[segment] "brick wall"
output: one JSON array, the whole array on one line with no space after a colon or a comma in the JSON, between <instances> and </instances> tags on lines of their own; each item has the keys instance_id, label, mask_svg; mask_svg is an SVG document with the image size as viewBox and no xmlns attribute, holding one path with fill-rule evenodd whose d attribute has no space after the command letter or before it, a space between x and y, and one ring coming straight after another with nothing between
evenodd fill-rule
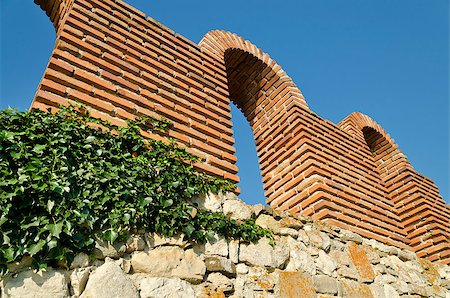
<instances>
[{"instance_id":1,"label":"brick wall","mask_svg":"<svg viewBox=\"0 0 450 298\"><path fill-rule=\"evenodd\" d=\"M153 138L163 139L169 136L206 161L195 165L201 170L234 181L238 181L230 108L230 98L248 119L254 133L267 202L274 207L304 214L356 232L366 237L415 251L419 256L450 264L450 207L446 206L433 182L416 172L394 142L376 122L362 113L353 113L337 125L320 117L310 110L300 91L278 64L253 44L234 34L222 31L212 31L206 34L198 45L190 41L120 0L34 0L49 16L57 31L57 42L31 107L46 109L73 102L81 102L90 108L92 115L125 126L125 120L141 115L160 115L173 121L174 127L165 135L146 135Z\"/></svg>"}]
</instances>

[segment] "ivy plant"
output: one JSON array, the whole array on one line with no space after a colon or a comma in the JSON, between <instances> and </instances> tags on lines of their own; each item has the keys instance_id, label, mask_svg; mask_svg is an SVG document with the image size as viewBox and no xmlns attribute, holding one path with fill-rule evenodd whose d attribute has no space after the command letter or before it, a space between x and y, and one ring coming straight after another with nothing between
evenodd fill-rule
<instances>
[{"instance_id":1,"label":"ivy plant","mask_svg":"<svg viewBox=\"0 0 450 298\"><path fill-rule=\"evenodd\" d=\"M55 114L38 110L19 112L9 109L0 112L0 271L6 273L6 264L16 261L27 255L33 257L33 268L43 268L59 261L70 263L78 252L92 253L97 236L112 243L125 240L130 233L140 230L159 233L166 236L182 234L190 241L203 242L216 233L226 237L252 241L269 234L267 230L262 229L251 220L239 223L226 217L222 214L196 208L188 203L192 197L208 192L229 191L236 187L229 181L210 176L195 169L193 164L201 160L178 146L173 141L165 142L142 137L141 131L146 130L156 133L165 131L171 126L167 120L148 118L128 122L126 127L119 127L92 117L81 107L63 107Z\"/></svg>"}]
</instances>

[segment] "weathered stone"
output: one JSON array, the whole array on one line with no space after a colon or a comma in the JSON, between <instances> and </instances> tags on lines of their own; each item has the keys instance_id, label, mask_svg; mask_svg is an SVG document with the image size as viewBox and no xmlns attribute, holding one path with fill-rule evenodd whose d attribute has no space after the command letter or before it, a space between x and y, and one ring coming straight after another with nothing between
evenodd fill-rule
<instances>
[{"instance_id":1,"label":"weathered stone","mask_svg":"<svg viewBox=\"0 0 450 298\"><path fill-rule=\"evenodd\" d=\"M294 238L297 238L298 234L298 231L294 229L290 228L280 228L278 232L279 235L286 236L290 236Z\"/></svg>"},{"instance_id":2,"label":"weathered stone","mask_svg":"<svg viewBox=\"0 0 450 298\"><path fill-rule=\"evenodd\" d=\"M195 293L193 287L189 283L178 278L147 277L140 280L140 297L143 298L191 298L195 297Z\"/></svg>"},{"instance_id":3,"label":"weathered stone","mask_svg":"<svg viewBox=\"0 0 450 298\"><path fill-rule=\"evenodd\" d=\"M316 275L318 276L313 276L314 287L316 291L316 292L320 293L331 294L337 294L338 292L338 284L335 278L330 277L325 275Z\"/></svg>"},{"instance_id":4,"label":"weathered stone","mask_svg":"<svg viewBox=\"0 0 450 298\"><path fill-rule=\"evenodd\" d=\"M239 258L240 262L244 262L248 264L253 265L266 266L274 268L283 268L289 257L289 249L286 243L281 239L275 242L275 247L272 247L267 238L261 238L257 243L243 244L240 245Z\"/></svg>"},{"instance_id":5,"label":"weathered stone","mask_svg":"<svg viewBox=\"0 0 450 298\"><path fill-rule=\"evenodd\" d=\"M236 273L239 274L247 274L249 270L249 267L246 265L242 263L240 263L236 265Z\"/></svg>"},{"instance_id":6,"label":"weathered stone","mask_svg":"<svg viewBox=\"0 0 450 298\"><path fill-rule=\"evenodd\" d=\"M305 250L306 248L304 244L300 242L296 241L292 238L289 237L287 241L290 251L290 258L286 268L287 271L301 271L307 273L311 275L316 275L316 267L314 261L308 254Z\"/></svg>"},{"instance_id":7,"label":"weathered stone","mask_svg":"<svg viewBox=\"0 0 450 298\"><path fill-rule=\"evenodd\" d=\"M81 268L89 266L89 257L87 254L83 253L78 253L74 258L70 266L71 269L77 268Z\"/></svg>"},{"instance_id":8,"label":"weathered stone","mask_svg":"<svg viewBox=\"0 0 450 298\"><path fill-rule=\"evenodd\" d=\"M239 220L245 220L250 218L252 214L250 207L241 201L239 200L228 200L223 203L223 211L226 216L232 219Z\"/></svg>"},{"instance_id":9,"label":"weathered stone","mask_svg":"<svg viewBox=\"0 0 450 298\"><path fill-rule=\"evenodd\" d=\"M215 291L226 292L232 291L234 288L233 282L229 278L224 275L220 273L210 273L207 278L207 282L211 283L211 288L215 290Z\"/></svg>"},{"instance_id":10,"label":"weathered stone","mask_svg":"<svg viewBox=\"0 0 450 298\"><path fill-rule=\"evenodd\" d=\"M365 284L364 284L349 280L343 280L341 283L341 289L342 293L339 294L344 298L372 298L374 297L372 292L370 288Z\"/></svg>"},{"instance_id":11,"label":"weathered stone","mask_svg":"<svg viewBox=\"0 0 450 298\"><path fill-rule=\"evenodd\" d=\"M86 285L86 287L80 298L93 298L126 297L139 297L138 291L132 282L116 263L112 262L105 262L105 264L93 271L90 276Z\"/></svg>"},{"instance_id":12,"label":"weathered stone","mask_svg":"<svg viewBox=\"0 0 450 298\"><path fill-rule=\"evenodd\" d=\"M191 203L195 204L197 207L217 212L222 212L222 204L223 198L221 195L215 194L211 192L206 193L208 194L203 194L195 197L191 199Z\"/></svg>"},{"instance_id":13,"label":"weathered stone","mask_svg":"<svg viewBox=\"0 0 450 298\"><path fill-rule=\"evenodd\" d=\"M313 231L307 231L306 234L308 237L311 244L318 248L320 248L326 252L330 250L331 244L330 238L324 233L316 230L311 230Z\"/></svg>"},{"instance_id":14,"label":"weathered stone","mask_svg":"<svg viewBox=\"0 0 450 298\"><path fill-rule=\"evenodd\" d=\"M351 262L349 256L348 258L348 254L342 251L338 250L331 250L329 253L329 255L335 262L338 268L345 266L350 266Z\"/></svg>"},{"instance_id":15,"label":"weathered stone","mask_svg":"<svg viewBox=\"0 0 450 298\"><path fill-rule=\"evenodd\" d=\"M286 217L288 218L284 218L279 221L281 227L291 228L297 230L301 229L303 227L303 223L299 220L291 217Z\"/></svg>"},{"instance_id":16,"label":"weathered stone","mask_svg":"<svg viewBox=\"0 0 450 298\"><path fill-rule=\"evenodd\" d=\"M95 244L94 254L97 259L102 259L102 260L108 257L115 259L117 259L121 257L126 251L126 246L120 243L114 244L114 245L110 243L107 241L101 240L97 240Z\"/></svg>"},{"instance_id":17,"label":"weathered stone","mask_svg":"<svg viewBox=\"0 0 450 298\"><path fill-rule=\"evenodd\" d=\"M159 247L148 252L137 252L133 253L131 260L132 267L133 271L138 273L140 272L149 274L153 276L167 277L171 275L172 270L179 266L184 256L184 252L181 248L174 246L169 246L165 247Z\"/></svg>"},{"instance_id":18,"label":"weathered stone","mask_svg":"<svg viewBox=\"0 0 450 298\"><path fill-rule=\"evenodd\" d=\"M279 233L281 227L278 221L275 220L272 216L264 214L262 214L256 219L255 223L263 228L264 228L272 230L275 234Z\"/></svg>"},{"instance_id":19,"label":"weathered stone","mask_svg":"<svg viewBox=\"0 0 450 298\"><path fill-rule=\"evenodd\" d=\"M264 214L273 215L273 209L268 206L260 204L255 204L257 205L252 206L253 213L255 214L255 217L257 217L261 214Z\"/></svg>"},{"instance_id":20,"label":"weathered stone","mask_svg":"<svg viewBox=\"0 0 450 298\"><path fill-rule=\"evenodd\" d=\"M185 251L184 256L180 264L176 268L172 270L171 275L185 280L193 284L197 284L201 282L206 272L206 268L205 264L201 258L191 249Z\"/></svg>"},{"instance_id":21,"label":"weathered stone","mask_svg":"<svg viewBox=\"0 0 450 298\"><path fill-rule=\"evenodd\" d=\"M74 270L73 270L70 276L70 290L71 294L76 296L78 297L84 290L90 274L91 268L78 268Z\"/></svg>"},{"instance_id":22,"label":"weathered stone","mask_svg":"<svg viewBox=\"0 0 450 298\"><path fill-rule=\"evenodd\" d=\"M229 257L232 262L236 264L239 262L239 240L230 240L228 243L229 253Z\"/></svg>"},{"instance_id":23,"label":"weathered stone","mask_svg":"<svg viewBox=\"0 0 450 298\"><path fill-rule=\"evenodd\" d=\"M8 270L8 271L13 273L21 270L26 268L30 268L33 260L32 257L28 256L24 256L20 261L7 264Z\"/></svg>"},{"instance_id":24,"label":"weathered stone","mask_svg":"<svg viewBox=\"0 0 450 298\"><path fill-rule=\"evenodd\" d=\"M269 273L267 269L263 267L257 266L249 267L249 271L246 277L245 283L245 287L252 290L257 291L272 291L274 288L276 283L276 279L274 275Z\"/></svg>"},{"instance_id":25,"label":"weathered stone","mask_svg":"<svg viewBox=\"0 0 450 298\"><path fill-rule=\"evenodd\" d=\"M29 270L18 273L16 277L9 277L4 280L3 293L5 297L32 297L36 298L41 297L53 297L57 298L59 297L64 298L69 296L68 282L64 274L58 271L49 269L36 272Z\"/></svg>"},{"instance_id":26,"label":"weathered stone","mask_svg":"<svg viewBox=\"0 0 450 298\"><path fill-rule=\"evenodd\" d=\"M368 282L366 281L372 282L375 277L372 267L365 252L365 249L357 245L353 242L349 242L347 246L349 256L352 262L361 278L363 282Z\"/></svg>"},{"instance_id":27,"label":"weathered stone","mask_svg":"<svg viewBox=\"0 0 450 298\"><path fill-rule=\"evenodd\" d=\"M142 236L138 235L132 235L127 239L126 246L126 253L131 253L135 251L140 251L144 250L146 244L145 241Z\"/></svg>"},{"instance_id":28,"label":"weathered stone","mask_svg":"<svg viewBox=\"0 0 450 298\"><path fill-rule=\"evenodd\" d=\"M207 256L205 259L205 263L207 271L214 272L222 272L228 276L237 274L236 273L236 267L234 263L231 260L224 257L216 256Z\"/></svg>"},{"instance_id":29,"label":"weathered stone","mask_svg":"<svg viewBox=\"0 0 450 298\"><path fill-rule=\"evenodd\" d=\"M148 233L146 236L147 241L149 248L153 248L161 246L173 246L186 247L188 243L187 241L183 240L184 235L183 234L174 236L172 237L168 237L154 233Z\"/></svg>"},{"instance_id":30,"label":"weathered stone","mask_svg":"<svg viewBox=\"0 0 450 298\"><path fill-rule=\"evenodd\" d=\"M354 268L348 267L342 267L338 269L337 270L337 275L348 279L358 280L359 276L357 272Z\"/></svg>"},{"instance_id":31,"label":"weathered stone","mask_svg":"<svg viewBox=\"0 0 450 298\"><path fill-rule=\"evenodd\" d=\"M341 230L341 232L339 235L339 236L341 240L346 242L348 241L352 241L358 244L360 244L363 242L363 238L359 235L355 233L345 230Z\"/></svg>"},{"instance_id":32,"label":"weathered stone","mask_svg":"<svg viewBox=\"0 0 450 298\"><path fill-rule=\"evenodd\" d=\"M278 297L283 298L294 298L298 297L307 298L316 298L315 290L314 290L312 277L300 272L279 272L278 291Z\"/></svg>"},{"instance_id":33,"label":"weathered stone","mask_svg":"<svg viewBox=\"0 0 450 298\"><path fill-rule=\"evenodd\" d=\"M326 275L327 275L331 276L336 269L336 265L331 257L327 255L324 251L320 250L319 255L316 261L317 269L318 269Z\"/></svg>"},{"instance_id":34,"label":"weathered stone","mask_svg":"<svg viewBox=\"0 0 450 298\"><path fill-rule=\"evenodd\" d=\"M205 254L208 255L217 255L227 257L228 255L228 243L226 239L216 234L205 243Z\"/></svg>"}]
</instances>

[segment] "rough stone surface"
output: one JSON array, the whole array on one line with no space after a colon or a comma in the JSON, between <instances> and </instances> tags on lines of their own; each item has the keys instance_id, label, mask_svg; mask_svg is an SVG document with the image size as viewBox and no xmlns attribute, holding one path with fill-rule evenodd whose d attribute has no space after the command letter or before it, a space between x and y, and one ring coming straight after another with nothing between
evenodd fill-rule
<instances>
[{"instance_id":1,"label":"rough stone surface","mask_svg":"<svg viewBox=\"0 0 450 298\"><path fill-rule=\"evenodd\" d=\"M325 274L331 276L332 274L336 269L337 268L336 265L331 257L324 252L325 251L320 250L316 264L318 269Z\"/></svg>"},{"instance_id":2,"label":"rough stone surface","mask_svg":"<svg viewBox=\"0 0 450 298\"><path fill-rule=\"evenodd\" d=\"M221 212L222 211L222 207L223 199L221 195L215 194L211 193L205 194L204 194L194 197L191 201L191 203L195 204L197 207L217 212Z\"/></svg>"},{"instance_id":3,"label":"rough stone surface","mask_svg":"<svg viewBox=\"0 0 450 298\"><path fill-rule=\"evenodd\" d=\"M122 297L139 298L138 290L135 287L130 279L121 269L118 265L113 262L107 262L91 273L85 288L80 298L97 298Z\"/></svg>"},{"instance_id":4,"label":"rough stone surface","mask_svg":"<svg viewBox=\"0 0 450 298\"><path fill-rule=\"evenodd\" d=\"M76 255L70 266L71 269L77 268L86 267L89 265L89 257L87 254L83 253L80 253Z\"/></svg>"},{"instance_id":5,"label":"rough stone surface","mask_svg":"<svg viewBox=\"0 0 450 298\"><path fill-rule=\"evenodd\" d=\"M265 208L257 208L252 211L259 214L261 224L267 227L280 227L273 240L273 246L266 237L254 243L242 243L238 240L225 239L216 235L206 244L183 242L180 237L165 237L155 234L145 234L144 230L130 237L125 245L104 246L95 260L91 260L84 254L79 254L71 265L74 269L56 270L51 269L36 274L27 268L30 264L28 259L7 266L16 270L0 280L1 297L95 297L137 297L138 293L142 297L190 297L209 298L213 297L254 298L304 297L329 298L333 297L420 298L427 297L450 298L450 267L430 262L397 248L366 239L360 239L350 232L302 217L291 217L285 212L270 212ZM237 201L236 197L221 195L220 201Z\"/></svg>"},{"instance_id":6,"label":"rough stone surface","mask_svg":"<svg viewBox=\"0 0 450 298\"><path fill-rule=\"evenodd\" d=\"M162 247L156 248L148 252L135 252L132 256L131 260L132 270L138 273L145 273L149 274L153 276L159 276L166 277L171 275L172 270L179 266L184 255L184 251L178 247L172 247Z\"/></svg>"},{"instance_id":7,"label":"rough stone surface","mask_svg":"<svg viewBox=\"0 0 450 298\"><path fill-rule=\"evenodd\" d=\"M145 277L140 282L140 297L143 298L191 298L195 297L195 293L193 288L191 284L178 278Z\"/></svg>"},{"instance_id":8,"label":"rough stone surface","mask_svg":"<svg viewBox=\"0 0 450 298\"><path fill-rule=\"evenodd\" d=\"M4 280L3 293L4 297L29 297L38 298L50 297L61 298L69 297L69 293L68 282L64 274L59 271L49 269L36 272L30 270L21 272L14 277L8 277Z\"/></svg>"},{"instance_id":9,"label":"rough stone surface","mask_svg":"<svg viewBox=\"0 0 450 298\"><path fill-rule=\"evenodd\" d=\"M250 207L246 205L246 204L239 200L228 200L223 203L223 211L226 216L232 219L239 220L245 220L250 218L252 214Z\"/></svg>"},{"instance_id":10,"label":"rough stone surface","mask_svg":"<svg viewBox=\"0 0 450 298\"><path fill-rule=\"evenodd\" d=\"M214 236L205 243L205 254L216 255L227 257L229 249L228 245L228 241L224 238L217 235Z\"/></svg>"},{"instance_id":11,"label":"rough stone surface","mask_svg":"<svg viewBox=\"0 0 450 298\"><path fill-rule=\"evenodd\" d=\"M336 279L325 275L316 275L318 276L313 276L313 279L314 287L317 293L333 294L333 295L338 293L338 284Z\"/></svg>"},{"instance_id":12,"label":"rough stone surface","mask_svg":"<svg viewBox=\"0 0 450 298\"><path fill-rule=\"evenodd\" d=\"M84 290L89 277L91 268L78 268L74 270L73 270L70 276L70 292L72 295L79 296Z\"/></svg>"},{"instance_id":13,"label":"rough stone surface","mask_svg":"<svg viewBox=\"0 0 450 298\"><path fill-rule=\"evenodd\" d=\"M275 247L271 246L268 238L261 238L257 243L243 244L240 245L239 260L248 264L262 266L266 266L274 268L279 268L284 266L289 257L289 249L285 241L280 241L276 243Z\"/></svg>"},{"instance_id":14,"label":"rough stone surface","mask_svg":"<svg viewBox=\"0 0 450 298\"><path fill-rule=\"evenodd\" d=\"M216 256L209 256L205 258L205 261L206 267L209 272L221 272L227 275L235 275L236 273L236 267L234 263L231 260L224 257Z\"/></svg>"},{"instance_id":15,"label":"rough stone surface","mask_svg":"<svg viewBox=\"0 0 450 298\"><path fill-rule=\"evenodd\" d=\"M276 234L280 232L280 230L281 226L279 222L272 217L272 216L264 214L262 214L256 219L255 223L260 226L264 228L267 228L271 230Z\"/></svg>"},{"instance_id":16,"label":"rough stone surface","mask_svg":"<svg viewBox=\"0 0 450 298\"><path fill-rule=\"evenodd\" d=\"M106 241L101 240L97 240L95 244L94 254L97 259L104 259L107 257L114 258L112 259L117 259L121 257L126 251L126 246L122 244L115 244L113 245Z\"/></svg>"}]
</instances>

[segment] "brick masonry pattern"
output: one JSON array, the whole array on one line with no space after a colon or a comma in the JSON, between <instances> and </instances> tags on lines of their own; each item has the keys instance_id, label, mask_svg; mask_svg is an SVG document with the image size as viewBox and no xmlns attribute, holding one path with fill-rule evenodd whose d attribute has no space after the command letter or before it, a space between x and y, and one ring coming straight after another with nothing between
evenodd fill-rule
<instances>
[{"instance_id":1,"label":"brick masonry pattern","mask_svg":"<svg viewBox=\"0 0 450 298\"><path fill-rule=\"evenodd\" d=\"M82 103L90 109L92 115L119 125L126 125L124 120L143 115L165 117L175 124L166 135L145 134L148 138L165 139L170 136L190 152L204 158L205 162L195 164L197 168L211 174L238 182L235 152L230 109L230 98L244 114L253 130L267 202L273 207L300 213L352 231L366 237L399 247L413 250L420 257L450 265L450 206L446 205L433 181L416 172L390 136L371 118L360 113L353 113L336 125L312 112L300 91L281 67L264 52L248 41L230 32L220 31L209 31L197 45L120 0L34 0L50 18L57 32L57 40L46 70L36 93L32 108L57 110L58 106L76 102Z\"/></svg>"}]
</instances>

